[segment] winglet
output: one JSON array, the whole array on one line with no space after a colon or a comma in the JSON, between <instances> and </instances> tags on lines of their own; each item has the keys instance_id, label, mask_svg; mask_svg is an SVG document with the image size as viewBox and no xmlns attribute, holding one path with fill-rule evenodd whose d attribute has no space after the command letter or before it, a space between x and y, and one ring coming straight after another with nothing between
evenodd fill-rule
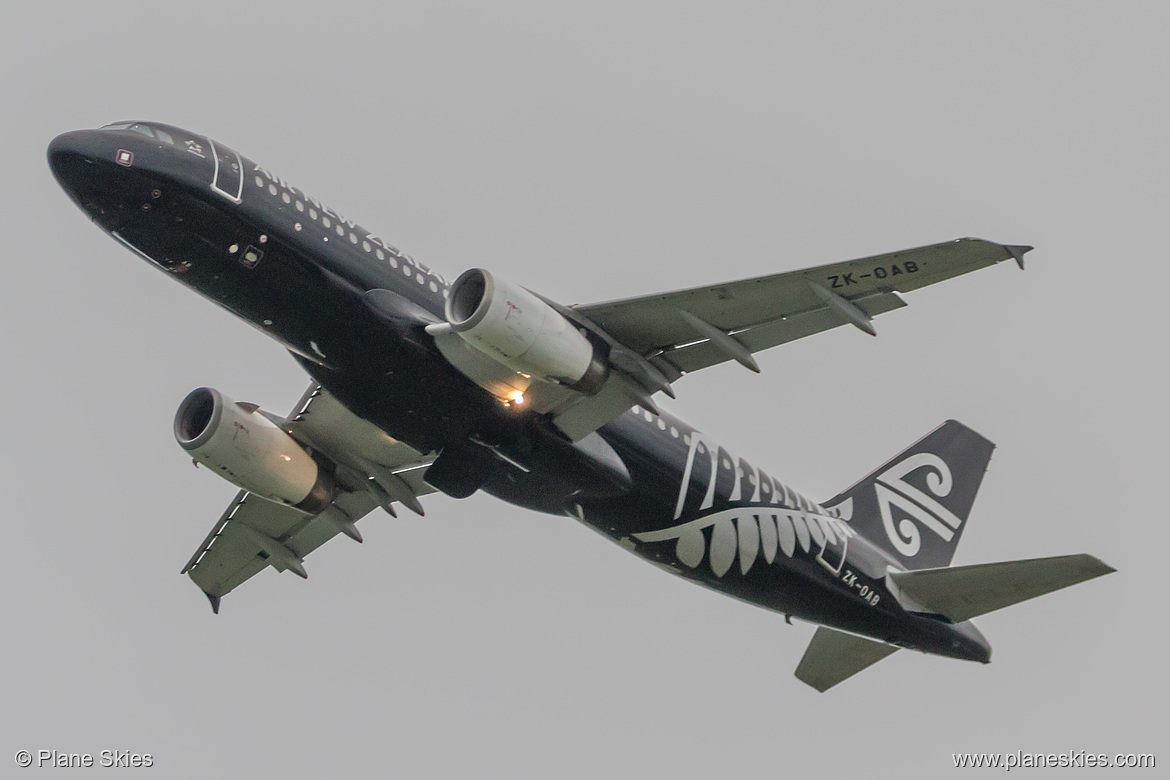
<instances>
[{"instance_id":1,"label":"winglet","mask_svg":"<svg viewBox=\"0 0 1170 780\"><path fill-rule=\"evenodd\" d=\"M219 596L204 592L210 602L212 609L214 614L218 615L221 597Z\"/></svg>"},{"instance_id":2,"label":"winglet","mask_svg":"<svg viewBox=\"0 0 1170 780\"><path fill-rule=\"evenodd\" d=\"M1024 256L1027 252L1032 251L1034 247L1026 245L1003 245L1005 250L1015 259L1020 269L1024 271Z\"/></svg>"}]
</instances>

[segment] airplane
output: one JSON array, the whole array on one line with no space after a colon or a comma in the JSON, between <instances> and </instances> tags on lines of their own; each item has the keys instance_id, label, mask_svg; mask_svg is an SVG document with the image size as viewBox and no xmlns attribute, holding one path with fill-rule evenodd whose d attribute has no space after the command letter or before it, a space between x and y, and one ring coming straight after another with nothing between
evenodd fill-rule
<instances>
[{"instance_id":1,"label":"airplane","mask_svg":"<svg viewBox=\"0 0 1170 780\"><path fill-rule=\"evenodd\" d=\"M450 281L221 142L170 125L142 121L63 133L47 148L50 170L71 199L105 232L156 268L272 337L304 368L312 383L288 416L280 416L206 386L192 391L177 408L173 435L191 458L240 490L183 569L219 612L222 597L267 567L307 578L304 557L338 534L362 542L356 523L373 510L425 512L420 499L436 491L460 499L481 490L517 506L578 520L656 566L721 593L818 626L795 676L823 692L901 648L988 664L992 648L970 619L1115 570L1086 554L950 567L995 445L956 420L947 421L856 484L819 504L658 407L657 394L674 398L674 383L685 374L732 361L759 373L755 352L846 324L875 336L873 318L906 305L902 294L1010 259L1023 268L1028 247L969 238L738 281L593 304L566 306L478 267Z\"/></svg>"}]
</instances>

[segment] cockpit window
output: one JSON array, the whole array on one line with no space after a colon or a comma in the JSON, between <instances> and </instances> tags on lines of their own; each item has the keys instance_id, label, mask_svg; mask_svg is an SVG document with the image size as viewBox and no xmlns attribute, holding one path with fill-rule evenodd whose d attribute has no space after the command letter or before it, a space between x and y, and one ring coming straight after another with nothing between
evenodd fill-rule
<instances>
[{"instance_id":1,"label":"cockpit window","mask_svg":"<svg viewBox=\"0 0 1170 780\"><path fill-rule=\"evenodd\" d=\"M151 127L143 123L137 122L121 122L104 126L100 129L109 130L129 130L153 139L156 137L154 132Z\"/></svg>"},{"instance_id":2,"label":"cockpit window","mask_svg":"<svg viewBox=\"0 0 1170 780\"><path fill-rule=\"evenodd\" d=\"M104 126L100 129L117 131L122 130L127 130L138 133L150 138L159 140L170 145L174 146L176 142L173 135L160 127L140 122L119 122Z\"/></svg>"}]
</instances>

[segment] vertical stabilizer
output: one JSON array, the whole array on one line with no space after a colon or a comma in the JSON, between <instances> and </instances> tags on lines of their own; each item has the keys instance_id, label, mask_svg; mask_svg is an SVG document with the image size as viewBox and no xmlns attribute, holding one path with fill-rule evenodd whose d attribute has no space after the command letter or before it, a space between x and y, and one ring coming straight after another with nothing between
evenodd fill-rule
<instances>
[{"instance_id":1,"label":"vertical stabilizer","mask_svg":"<svg viewBox=\"0 0 1170 780\"><path fill-rule=\"evenodd\" d=\"M823 504L828 509L837 508L842 517L849 519L852 528L878 546L892 554L907 569L946 567L952 559L995 445L960 422L949 420L867 477Z\"/></svg>"}]
</instances>

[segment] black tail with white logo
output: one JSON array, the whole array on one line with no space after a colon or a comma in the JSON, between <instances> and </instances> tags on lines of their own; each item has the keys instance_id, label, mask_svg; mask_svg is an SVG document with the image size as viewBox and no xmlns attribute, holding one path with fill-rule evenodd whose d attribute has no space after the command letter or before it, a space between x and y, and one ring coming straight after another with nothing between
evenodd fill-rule
<instances>
[{"instance_id":1,"label":"black tail with white logo","mask_svg":"<svg viewBox=\"0 0 1170 780\"><path fill-rule=\"evenodd\" d=\"M857 532L891 554L908 569L922 569L948 566L954 554L995 445L963 424L949 420L864 479L824 504L829 509L836 508Z\"/></svg>"}]
</instances>

